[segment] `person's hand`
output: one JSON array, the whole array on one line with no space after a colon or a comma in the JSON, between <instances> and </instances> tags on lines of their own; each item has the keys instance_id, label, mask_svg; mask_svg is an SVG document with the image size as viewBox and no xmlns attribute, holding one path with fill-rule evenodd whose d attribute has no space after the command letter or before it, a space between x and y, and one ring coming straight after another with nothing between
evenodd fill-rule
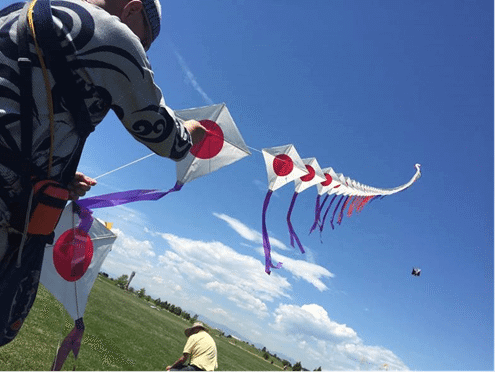
<instances>
[{"instance_id":1,"label":"person's hand","mask_svg":"<svg viewBox=\"0 0 495 372\"><path fill-rule=\"evenodd\" d=\"M89 191L91 187L96 185L97 181L87 176L80 172L76 172L75 176L68 186L69 192L69 200L76 200L85 195Z\"/></svg>"},{"instance_id":2,"label":"person's hand","mask_svg":"<svg viewBox=\"0 0 495 372\"><path fill-rule=\"evenodd\" d=\"M171 366L167 366L166 369L167 371L171 369L173 367Z\"/></svg>"},{"instance_id":3,"label":"person's hand","mask_svg":"<svg viewBox=\"0 0 495 372\"><path fill-rule=\"evenodd\" d=\"M206 128L197 121L195 120L188 120L190 121L185 121L183 124L184 126L188 131L190 133L193 145L194 145L201 142L204 138L206 134Z\"/></svg>"}]
</instances>

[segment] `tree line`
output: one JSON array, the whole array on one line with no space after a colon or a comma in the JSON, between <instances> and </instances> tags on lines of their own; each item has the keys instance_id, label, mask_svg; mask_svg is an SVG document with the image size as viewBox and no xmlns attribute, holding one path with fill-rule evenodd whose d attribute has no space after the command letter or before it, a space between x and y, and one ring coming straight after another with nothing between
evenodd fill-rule
<instances>
[{"instance_id":1,"label":"tree line","mask_svg":"<svg viewBox=\"0 0 495 372\"><path fill-rule=\"evenodd\" d=\"M129 279L129 275L122 275L116 279L109 277L107 273L102 272L99 274L109 279L120 288L134 294L138 297L150 302L154 303L156 307L166 310L191 322L195 322L198 318L198 314L192 315L186 311L182 310L180 307L162 300L160 298L154 299L149 295L146 294L146 289L144 288L137 290L130 286L128 286Z\"/></svg>"}]
</instances>

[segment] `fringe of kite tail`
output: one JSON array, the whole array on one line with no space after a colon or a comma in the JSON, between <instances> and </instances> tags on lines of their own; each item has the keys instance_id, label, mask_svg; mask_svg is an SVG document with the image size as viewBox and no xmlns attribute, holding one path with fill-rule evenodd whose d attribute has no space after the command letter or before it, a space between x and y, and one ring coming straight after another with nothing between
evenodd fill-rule
<instances>
[{"instance_id":1,"label":"fringe of kite tail","mask_svg":"<svg viewBox=\"0 0 495 372\"><path fill-rule=\"evenodd\" d=\"M301 252L302 253L304 254L305 252L301 243L292 225L291 220L291 215L296 199L298 195L298 192L294 192L293 196L288 212L287 217L287 221L290 237L290 243L293 248L294 246L294 240L296 241Z\"/></svg>"},{"instance_id":2,"label":"fringe of kite tail","mask_svg":"<svg viewBox=\"0 0 495 372\"><path fill-rule=\"evenodd\" d=\"M374 199L378 195L374 195L372 196L368 196L363 199L358 206L356 210L359 214L361 212L364 207L365 206Z\"/></svg>"},{"instance_id":3,"label":"fringe of kite tail","mask_svg":"<svg viewBox=\"0 0 495 372\"><path fill-rule=\"evenodd\" d=\"M349 201L350 200L354 197L350 196L347 196L342 207L340 212L339 215L337 223L338 223L340 226L342 221L344 212Z\"/></svg>"},{"instance_id":4,"label":"fringe of kite tail","mask_svg":"<svg viewBox=\"0 0 495 372\"><path fill-rule=\"evenodd\" d=\"M323 217L322 222L320 225L320 236L322 232L324 227L326 218L328 214L333 203L337 196L337 194L335 194L330 202L330 203L327 208L325 212ZM331 195L327 195L327 197L329 196Z\"/></svg>"},{"instance_id":5,"label":"fringe of kite tail","mask_svg":"<svg viewBox=\"0 0 495 372\"><path fill-rule=\"evenodd\" d=\"M332 230L334 229L334 225L333 223L335 216L335 215L345 195L342 195L338 202L336 207L335 208L333 212L332 218L330 222L330 224L332 228Z\"/></svg>"},{"instance_id":6,"label":"fringe of kite tail","mask_svg":"<svg viewBox=\"0 0 495 372\"><path fill-rule=\"evenodd\" d=\"M265 257L265 271L269 276L271 272L270 268L278 269L282 267L282 263L279 262L276 266L272 264L271 257L271 249L267 230L266 225L266 213L270 198L273 192L272 190L268 190L264 201L262 215L262 229L263 245Z\"/></svg>"},{"instance_id":7,"label":"fringe of kite tail","mask_svg":"<svg viewBox=\"0 0 495 372\"><path fill-rule=\"evenodd\" d=\"M336 194L335 194L332 199L324 214L322 222L320 226L320 242L323 243L322 236L322 232L325 225L325 221L331 207L333 203L337 196ZM326 195L329 196L331 195Z\"/></svg>"},{"instance_id":8,"label":"fringe of kite tail","mask_svg":"<svg viewBox=\"0 0 495 372\"><path fill-rule=\"evenodd\" d=\"M75 326L72 330L66 337L63 341L61 345L53 362L51 369L53 371L60 371L70 352L72 349L74 355L74 359L77 360L78 355L83 336L84 331L85 327L84 328L83 318L81 317L75 321ZM75 371L75 365L74 368Z\"/></svg>"},{"instance_id":9,"label":"fringe of kite tail","mask_svg":"<svg viewBox=\"0 0 495 372\"><path fill-rule=\"evenodd\" d=\"M354 210L358 204L362 201L363 197L361 196L356 196L352 202L349 206L347 213L347 216L350 217L351 217Z\"/></svg>"},{"instance_id":10,"label":"fringe of kite tail","mask_svg":"<svg viewBox=\"0 0 495 372\"><path fill-rule=\"evenodd\" d=\"M91 227L93 222L92 211L84 206L80 206L76 201L73 206L74 211L79 215L80 221L77 227L79 229L87 233L89 233L89 231Z\"/></svg>"},{"instance_id":11,"label":"fringe of kite tail","mask_svg":"<svg viewBox=\"0 0 495 372\"><path fill-rule=\"evenodd\" d=\"M320 203L320 195L317 196L315 210L315 220L313 225L310 230L309 234L311 234L319 223L320 219L321 212L329 196L328 193L321 204Z\"/></svg>"}]
</instances>

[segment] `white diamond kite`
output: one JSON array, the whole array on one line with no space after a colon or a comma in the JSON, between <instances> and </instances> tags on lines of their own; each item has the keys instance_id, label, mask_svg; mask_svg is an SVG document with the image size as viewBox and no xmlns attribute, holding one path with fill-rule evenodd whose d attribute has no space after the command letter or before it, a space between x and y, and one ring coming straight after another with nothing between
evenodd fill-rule
<instances>
[{"instance_id":1,"label":"white diamond kite","mask_svg":"<svg viewBox=\"0 0 495 372\"><path fill-rule=\"evenodd\" d=\"M251 154L232 118L228 109L225 104L218 104L209 106L183 110L174 111L177 118L181 121L185 121L193 119L199 121L207 130L205 138L198 144L193 146L187 156L176 164L177 176L177 182L183 184L233 163Z\"/></svg>"},{"instance_id":2,"label":"white diamond kite","mask_svg":"<svg viewBox=\"0 0 495 372\"><path fill-rule=\"evenodd\" d=\"M264 200L262 216L262 228L263 244L265 256L265 273L270 274L272 268L279 268L283 265L279 262L276 266L272 263L270 253L271 249L266 224L266 213L270 198L273 192L277 189L296 179L308 174L308 170L292 144L282 146L263 149L262 153L265 161L268 179L268 191Z\"/></svg>"},{"instance_id":3,"label":"white diamond kite","mask_svg":"<svg viewBox=\"0 0 495 372\"><path fill-rule=\"evenodd\" d=\"M225 104L217 104L203 107L174 111L178 120L182 122L193 119L198 121L206 128L207 133L201 142L191 147L189 154L176 164L177 181L174 187L168 191L154 190L132 190L97 196L80 200L78 204L87 208L92 209L119 205L142 200L157 200L172 192L179 191L184 184L235 162L251 154L233 120Z\"/></svg>"},{"instance_id":4,"label":"white diamond kite","mask_svg":"<svg viewBox=\"0 0 495 372\"><path fill-rule=\"evenodd\" d=\"M65 207L60 220L55 230L54 245L46 245L40 279L41 283L61 302L75 322L75 327L64 340L57 354L52 369L59 371L71 349L76 359L84 330L83 316L89 295L103 262L117 237L101 222L92 218L88 211L74 203L71 203Z\"/></svg>"}]
</instances>

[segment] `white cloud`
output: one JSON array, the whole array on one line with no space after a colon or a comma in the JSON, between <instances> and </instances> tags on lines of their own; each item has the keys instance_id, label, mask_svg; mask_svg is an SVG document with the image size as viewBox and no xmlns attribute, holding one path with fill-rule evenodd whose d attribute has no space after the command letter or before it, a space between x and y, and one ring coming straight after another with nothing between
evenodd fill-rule
<instances>
[{"instance_id":1,"label":"white cloud","mask_svg":"<svg viewBox=\"0 0 495 372\"><path fill-rule=\"evenodd\" d=\"M264 265L258 260L250 256L240 254L231 248L219 242L205 242L188 239L165 233L159 235L168 243L172 250L167 252L157 258L162 270L173 273L174 277L183 279L189 283L193 283L227 298L239 308L246 310L260 317L268 316L268 311L265 301L271 302L278 298L290 298L287 292L291 287L285 278L276 274L268 276L264 273Z\"/></svg>"},{"instance_id":2,"label":"white cloud","mask_svg":"<svg viewBox=\"0 0 495 372\"><path fill-rule=\"evenodd\" d=\"M318 305L314 304L300 306L294 305L286 305L282 304L275 310L275 322L273 325L274 328L282 332L290 334L293 333L314 337L318 339L335 341L348 340L359 341L356 333L353 329L341 324L331 321L325 309Z\"/></svg>"},{"instance_id":3,"label":"white cloud","mask_svg":"<svg viewBox=\"0 0 495 372\"><path fill-rule=\"evenodd\" d=\"M386 364L390 370L408 370L407 366L391 351L383 347L365 345L354 330L345 324L341 324L331 320L326 310L318 304L311 304L299 306L295 305L280 304L275 311L275 320L271 327L285 334L287 338L295 343L300 351L303 351L306 356L307 363L321 363L323 369L334 370L343 370L378 369Z\"/></svg>"},{"instance_id":4,"label":"white cloud","mask_svg":"<svg viewBox=\"0 0 495 372\"><path fill-rule=\"evenodd\" d=\"M322 266L302 260L293 259L272 251L271 254L274 262L282 262L282 269L290 272L295 277L306 281L316 287L320 292L329 289L322 281L323 278L333 278L335 275ZM258 252L260 255L264 255L263 249L259 247Z\"/></svg>"},{"instance_id":5,"label":"white cloud","mask_svg":"<svg viewBox=\"0 0 495 372\"><path fill-rule=\"evenodd\" d=\"M272 251L271 255L274 261L283 262L283 269L287 270L295 277L306 281L315 286L318 290L323 291L329 288L323 283L322 279L327 277L331 278L335 275L325 268L316 264L302 260L297 260L281 255L274 251ZM247 226L240 221L227 215L223 214L213 213L214 216L224 221L235 231L242 237L252 242L262 244L262 235L257 231ZM276 246L285 250L289 249L283 243L275 239L271 238L270 240L272 247ZM264 249L259 247L258 252L262 255L264 255Z\"/></svg>"},{"instance_id":6,"label":"white cloud","mask_svg":"<svg viewBox=\"0 0 495 372\"><path fill-rule=\"evenodd\" d=\"M126 257L140 258L147 257L155 257L156 255L153 249L153 246L151 242L147 240L142 241L138 240L131 236L126 235L123 231L117 228L113 228L112 232L118 236L113 246L113 250L118 253Z\"/></svg>"},{"instance_id":7,"label":"white cloud","mask_svg":"<svg viewBox=\"0 0 495 372\"><path fill-rule=\"evenodd\" d=\"M224 221L235 231L242 237L245 239L255 243L262 244L263 242L262 234L255 230L245 225L245 224L238 220L225 214L213 213L214 216ZM278 240L274 238L270 237L270 242L272 247L278 248L282 250L288 250L288 248L285 244Z\"/></svg>"}]
</instances>

